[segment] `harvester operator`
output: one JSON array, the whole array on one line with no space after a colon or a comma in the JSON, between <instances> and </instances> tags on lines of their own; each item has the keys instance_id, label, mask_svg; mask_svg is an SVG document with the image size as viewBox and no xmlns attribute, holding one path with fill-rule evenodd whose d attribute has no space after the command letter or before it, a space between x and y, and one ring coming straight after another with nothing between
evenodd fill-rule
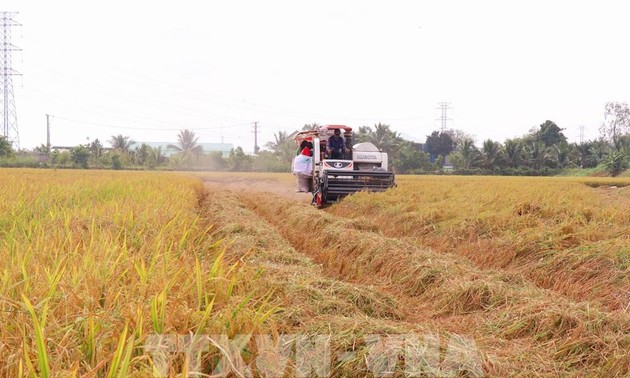
<instances>
[{"instance_id":1,"label":"harvester operator","mask_svg":"<svg viewBox=\"0 0 630 378\"><path fill-rule=\"evenodd\" d=\"M340 129L334 129L334 135L329 138L327 144L327 148L329 155L331 159L343 159L343 154L348 152L348 149L346 148L344 139L341 135Z\"/></svg>"}]
</instances>

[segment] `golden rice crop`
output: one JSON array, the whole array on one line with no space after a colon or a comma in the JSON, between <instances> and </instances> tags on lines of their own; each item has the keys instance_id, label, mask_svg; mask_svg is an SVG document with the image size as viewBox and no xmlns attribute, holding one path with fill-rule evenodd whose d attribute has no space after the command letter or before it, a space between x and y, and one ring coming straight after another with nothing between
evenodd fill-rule
<instances>
[{"instance_id":1,"label":"golden rice crop","mask_svg":"<svg viewBox=\"0 0 630 378\"><path fill-rule=\"evenodd\" d=\"M416 319L422 325L458 333L472 332L486 357L485 370L489 376L586 374L602 376L619 376L630 372L630 322L627 305L628 292L627 257L624 253L627 212L615 210L614 206L626 206L623 180L587 179L444 177L399 177L399 187L384 193L357 193L322 212L268 193L267 188L256 188L257 178L242 174L236 179L208 175L210 184L220 182L222 190L234 188L245 182L238 199L276 228L296 250L321 263L327 276L357 285L374 286L392 295L404 308L402 320ZM568 224L574 215L588 220L599 220L588 231L600 237L582 253L570 247L586 240L565 233L581 233L580 224ZM516 263L512 250L486 250L484 243L502 243L507 236L521 242L521 248L535 252L522 254ZM554 247L546 250L555 259L540 259L539 245ZM270 176L266 179L280 184L279 178ZM548 233L553 222L561 225ZM610 195L618 203L607 203Z\"/></svg>"},{"instance_id":2,"label":"golden rice crop","mask_svg":"<svg viewBox=\"0 0 630 378\"><path fill-rule=\"evenodd\" d=\"M385 193L371 194L359 193L330 208L330 213L361 221L369 220L377 223L379 230L387 236L412 239L416 244L429 247L437 251L456 254L467 258L481 267L499 268L522 274L541 287L551 289L578 301L586 300L608 309L630 310L630 240L628 234L630 221L630 179L584 178L463 177L408 176L399 178L399 187Z\"/></svg>"},{"instance_id":3,"label":"golden rice crop","mask_svg":"<svg viewBox=\"0 0 630 378\"><path fill-rule=\"evenodd\" d=\"M1 170L0 187L0 370L2 376L96 376L121 377L131 375L152 376L152 361L141 349L147 336L152 333L227 332L251 332L265 320L255 316L269 310L262 300L250 296L255 279L243 280L244 271L235 263L222 261L224 246L221 240L210 235L211 224L203 217L200 205L204 190L197 180L177 174L122 172L15 170Z\"/></svg>"},{"instance_id":4,"label":"golden rice crop","mask_svg":"<svg viewBox=\"0 0 630 378\"><path fill-rule=\"evenodd\" d=\"M569 372L575 369L605 375L627 373L630 368L629 352L630 315L619 311L608 312L587 303L575 303L571 299L538 287L514 272L491 269L480 269L452 254L419 247L412 240L385 237L377 230L386 227L374 213L367 219L350 219L307 208L300 204L264 194L268 200L263 200L259 194L241 194L241 200L276 226L297 249L311 256L325 267L331 275L357 283L377 285L393 293L409 306L407 310L421 312L420 320L441 319L439 324L454 332L470 332L470 328L479 332L474 334L481 339L493 335L492 343L498 344L520 338L530 340L529 358L540 360L540 365L544 367L546 358L549 367ZM507 356L503 366L493 372L498 375L519 369L514 365L516 356ZM490 359L499 359L493 346L485 346ZM541 358L539 353L552 352L551 356ZM576 345L572 347L555 349L558 345ZM337 213L335 206L331 207L330 212ZM595 344L587 340L599 340Z\"/></svg>"},{"instance_id":5,"label":"golden rice crop","mask_svg":"<svg viewBox=\"0 0 630 378\"><path fill-rule=\"evenodd\" d=\"M475 339L481 364L462 368L461 374L496 376L624 376L630 373L629 246L630 201L625 179L583 179L448 177L398 177L398 187L385 193L355 194L322 212L293 199L271 195L291 190L292 176L279 174L183 174L139 172L0 170L0 321L0 373L6 376L154 376L156 361L142 349L152 334L182 335L223 334L228 337L262 335L257 341L245 339L243 355L214 343L194 361L175 354L169 357L169 375L210 374L224 356L235 366L250 364L256 377L266 372L281 373L276 367L253 364L257 354L280 342L282 334L329 335L334 359L330 376L370 376L375 369L387 369L395 377L407 376L402 359L392 366L374 357L392 352L365 342L375 335L413 334L439 338L436 358L443 360L452 340L464 335ZM292 360L285 370L288 376L298 376L299 364ZM209 179L206 186L194 176ZM202 370L190 371L197 362Z\"/></svg>"}]
</instances>

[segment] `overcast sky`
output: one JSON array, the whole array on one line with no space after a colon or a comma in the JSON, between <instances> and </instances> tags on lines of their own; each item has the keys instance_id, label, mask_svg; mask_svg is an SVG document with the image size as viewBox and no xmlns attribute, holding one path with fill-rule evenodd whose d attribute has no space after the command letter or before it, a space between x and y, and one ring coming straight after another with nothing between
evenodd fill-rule
<instances>
[{"instance_id":1,"label":"overcast sky","mask_svg":"<svg viewBox=\"0 0 630 378\"><path fill-rule=\"evenodd\" d=\"M13 28L13 43L24 50L13 54L13 68L24 75L14 79L21 148L31 148L46 142L46 113L51 114L52 145L73 145L99 139L105 143L114 134L124 134L136 141L175 142L179 129L193 129L202 142L227 142L251 152L254 145L253 122L259 122L259 146L272 139L275 132L299 130L305 123L361 125L388 124L392 129L418 141L440 127L438 102L451 102L449 126L476 136L477 144L488 138L499 141L524 134L549 119L560 125L571 141L579 141L579 126L585 126L585 140L597 137L606 101L630 101L630 4L626 1L384 1L275 1L135 1L3 0L3 11L20 11L16 19L23 26Z\"/></svg>"}]
</instances>

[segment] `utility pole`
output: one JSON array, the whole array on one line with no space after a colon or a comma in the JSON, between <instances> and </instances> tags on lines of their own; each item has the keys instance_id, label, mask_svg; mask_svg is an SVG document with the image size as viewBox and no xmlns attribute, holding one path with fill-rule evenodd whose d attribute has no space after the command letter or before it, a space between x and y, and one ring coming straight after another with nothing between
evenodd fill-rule
<instances>
[{"instance_id":1,"label":"utility pole","mask_svg":"<svg viewBox=\"0 0 630 378\"><path fill-rule=\"evenodd\" d=\"M51 144L50 141L50 115L48 114L46 114L46 118L47 134L47 148L50 153Z\"/></svg>"},{"instance_id":2,"label":"utility pole","mask_svg":"<svg viewBox=\"0 0 630 378\"><path fill-rule=\"evenodd\" d=\"M440 102L438 103L439 107L435 109L441 109L441 116L442 117L438 118L441 122L441 130L442 132L446 131L447 127L447 123L453 120L447 117L447 112L448 110L452 110L451 103L449 102Z\"/></svg>"},{"instance_id":3,"label":"utility pole","mask_svg":"<svg viewBox=\"0 0 630 378\"><path fill-rule=\"evenodd\" d=\"M259 132L258 127L258 121L254 122L253 128L254 128L253 134L254 132L254 154L257 154L260 149L257 143L257 137Z\"/></svg>"},{"instance_id":4,"label":"utility pole","mask_svg":"<svg viewBox=\"0 0 630 378\"><path fill-rule=\"evenodd\" d=\"M584 137L585 127L584 125L580 125L579 127L580 129L580 134L579 141L580 139L580 144L583 144L584 142Z\"/></svg>"},{"instance_id":5,"label":"utility pole","mask_svg":"<svg viewBox=\"0 0 630 378\"><path fill-rule=\"evenodd\" d=\"M17 123L17 116L15 103L12 77L22 75L13 69L11 63L11 53L14 51L22 51L19 48L11 43L11 27L16 26L22 26L13 19L19 12L0 12L1 43L0 50L0 80L2 88L3 117L2 134L7 140L13 144L14 148L19 149L19 135Z\"/></svg>"}]
</instances>

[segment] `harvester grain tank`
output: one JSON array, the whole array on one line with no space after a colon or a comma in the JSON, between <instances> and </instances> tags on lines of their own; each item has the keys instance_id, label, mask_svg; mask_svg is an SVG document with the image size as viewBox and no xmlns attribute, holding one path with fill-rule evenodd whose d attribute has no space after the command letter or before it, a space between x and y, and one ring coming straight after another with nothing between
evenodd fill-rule
<instances>
[{"instance_id":1,"label":"harvester grain tank","mask_svg":"<svg viewBox=\"0 0 630 378\"><path fill-rule=\"evenodd\" d=\"M295 136L295 141L298 146L308 142L312 143L313 165L311 188L313 196L313 205L320 207L333 203L350 194L361 191L378 192L384 191L395 186L395 174L389 166L387 153L380 151L374 144L367 142L352 144L353 137L352 128L344 125L326 125L314 130L300 132ZM343 135L346 149L343 154L333 159L327 150L328 139L333 136L335 130L340 130Z\"/></svg>"}]
</instances>

